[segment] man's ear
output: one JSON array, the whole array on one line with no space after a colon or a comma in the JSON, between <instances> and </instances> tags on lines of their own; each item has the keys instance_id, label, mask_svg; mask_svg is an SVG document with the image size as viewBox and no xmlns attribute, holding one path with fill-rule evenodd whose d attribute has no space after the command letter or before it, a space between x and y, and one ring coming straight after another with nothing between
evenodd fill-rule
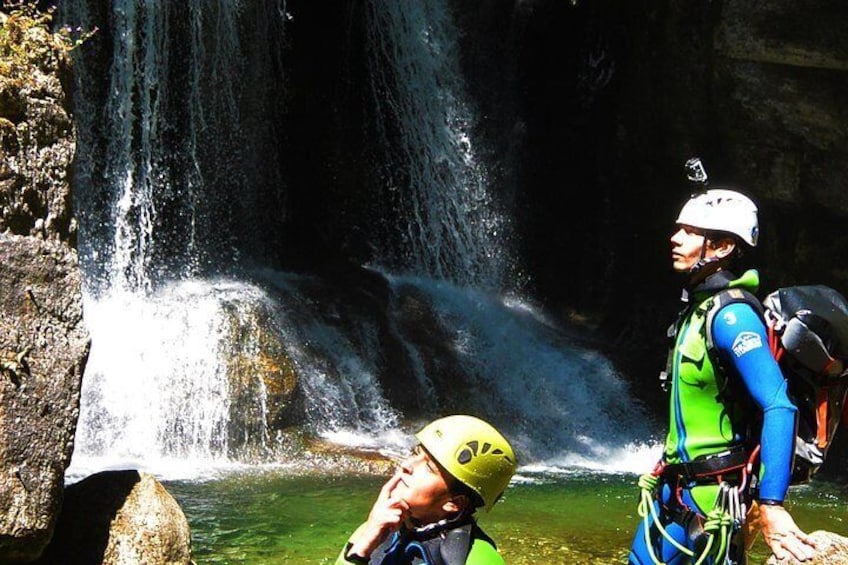
<instances>
[{"instance_id":1,"label":"man's ear","mask_svg":"<svg viewBox=\"0 0 848 565\"><path fill-rule=\"evenodd\" d=\"M458 513L468 507L470 502L467 496L463 495L457 495L448 500L442 505L442 509L447 513L453 514Z\"/></svg>"},{"instance_id":2,"label":"man's ear","mask_svg":"<svg viewBox=\"0 0 848 565\"><path fill-rule=\"evenodd\" d=\"M713 247L715 250L716 256L722 259L731 255L736 248L736 241L730 237L725 237L713 242Z\"/></svg>"}]
</instances>

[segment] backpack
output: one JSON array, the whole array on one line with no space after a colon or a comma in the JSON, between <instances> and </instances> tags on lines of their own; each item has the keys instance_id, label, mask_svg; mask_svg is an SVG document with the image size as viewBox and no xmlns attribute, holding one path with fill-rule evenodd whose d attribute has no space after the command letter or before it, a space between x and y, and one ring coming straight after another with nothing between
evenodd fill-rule
<instances>
[{"instance_id":1,"label":"backpack","mask_svg":"<svg viewBox=\"0 0 848 565\"><path fill-rule=\"evenodd\" d=\"M761 303L753 294L737 289L728 289L716 295L707 320L707 327L711 328L712 318L721 307L734 302L746 302L761 314L766 324L770 348L786 379L789 396L798 409L797 418L795 452L790 484L801 484L809 481L823 463L843 416L848 420L848 410L845 405L848 388L848 301L836 290L823 285L782 287L771 293ZM708 348L714 351L711 332L707 332Z\"/></svg>"},{"instance_id":2,"label":"backpack","mask_svg":"<svg viewBox=\"0 0 848 565\"><path fill-rule=\"evenodd\" d=\"M789 287L777 290L768 295L763 302L770 344L786 378L790 397L798 409L795 455L791 483L796 484L807 482L823 463L846 409L845 403L848 387L848 303L840 293L829 287L818 285Z\"/></svg>"}]
</instances>

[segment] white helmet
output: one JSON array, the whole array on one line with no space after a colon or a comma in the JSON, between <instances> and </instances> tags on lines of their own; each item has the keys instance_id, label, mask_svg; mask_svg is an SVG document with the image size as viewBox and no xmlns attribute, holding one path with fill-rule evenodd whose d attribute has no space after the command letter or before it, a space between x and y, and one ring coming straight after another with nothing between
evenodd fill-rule
<instances>
[{"instance_id":1,"label":"white helmet","mask_svg":"<svg viewBox=\"0 0 848 565\"><path fill-rule=\"evenodd\" d=\"M724 189L711 189L703 193L693 196L682 208L675 223L711 231L727 232L737 236L752 247L756 247L759 231L758 227L757 208L751 199L736 191Z\"/></svg>"}]
</instances>

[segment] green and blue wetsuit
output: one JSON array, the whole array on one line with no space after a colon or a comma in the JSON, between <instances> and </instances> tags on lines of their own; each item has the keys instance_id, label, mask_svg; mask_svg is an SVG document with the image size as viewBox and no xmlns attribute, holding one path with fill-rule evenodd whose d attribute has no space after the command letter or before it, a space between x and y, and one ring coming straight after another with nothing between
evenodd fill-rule
<instances>
[{"instance_id":1,"label":"green and blue wetsuit","mask_svg":"<svg viewBox=\"0 0 848 565\"><path fill-rule=\"evenodd\" d=\"M668 372L670 383L670 418L663 459L668 465L697 462L716 455L749 449L758 442L761 446L759 500L782 502L788 488L794 444L794 424L795 408L787 396L785 379L769 350L765 326L757 311L745 302L730 303L711 314L714 296L725 289L738 288L755 292L759 283L756 271L749 271L738 279L720 270L690 292L691 300L673 328L674 343L670 353ZM719 487L716 481L664 476L655 505L665 528L681 544L693 550L699 529L690 527L693 519L701 519L712 509ZM689 558L661 535L649 535L654 542L654 554L670 565L688 563ZM645 565L653 562L647 550L643 522L636 534L629 558L631 564ZM709 351L707 331L712 331L713 354ZM758 418L762 413L762 426L754 426Z\"/></svg>"},{"instance_id":2,"label":"green and blue wetsuit","mask_svg":"<svg viewBox=\"0 0 848 565\"><path fill-rule=\"evenodd\" d=\"M371 555L367 561L368 565L504 565L504 560L498 552L493 542L478 526L472 518L452 527L428 529L423 532L418 532L404 528L388 537ZM358 562L346 559L344 550L334 565L350 565Z\"/></svg>"}]
</instances>

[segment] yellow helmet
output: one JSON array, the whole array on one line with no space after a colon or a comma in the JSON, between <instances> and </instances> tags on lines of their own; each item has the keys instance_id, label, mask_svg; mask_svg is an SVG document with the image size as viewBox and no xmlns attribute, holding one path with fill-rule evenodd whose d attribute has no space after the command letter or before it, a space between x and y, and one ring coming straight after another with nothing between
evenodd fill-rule
<instances>
[{"instance_id":1,"label":"yellow helmet","mask_svg":"<svg viewBox=\"0 0 848 565\"><path fill-rule=\"evenodd\" d=\"M416 438L432 457L454 477L479 495L484 504L487 513L504 492L517 467L517 460L509 443L496 429L486 422L475 417L464 415L453 415L433 421L416 434Z\"/></svg>"}]
</instances>

